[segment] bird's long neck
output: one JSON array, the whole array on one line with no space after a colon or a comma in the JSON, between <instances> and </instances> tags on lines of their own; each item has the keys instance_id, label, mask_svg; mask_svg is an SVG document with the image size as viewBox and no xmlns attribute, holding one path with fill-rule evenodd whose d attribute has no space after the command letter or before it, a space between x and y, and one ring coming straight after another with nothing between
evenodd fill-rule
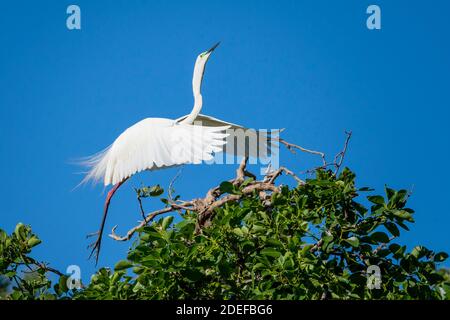
<instances>
[{"instance_id":1,"label":"bird's long neck","mask_svg":"<svg viewBox=\"0 0 450 320\"><path fill-rule=\"evenodd\" d=\"M199 114L202 108L202 96L199 91L195 96L194 94L194 106L191 112L181 123L188 124L192 124L195 120Z\"/></svg>"},{"instance_id":2,"label":"bird's long neck","mask_svg":"<svg viewBox=\"0 0 450 320\"><path fill-rule=\"evenodd\" d=\"M192 82L192 86L194 98L194 106L190 114L182 121L179 123L192 124L199 114L202 108L203 101L202 100L202 96L200 92L203 76L205 68L206 60L204 61L198 58L195 64Z\"/></svg>"}]
</instances>

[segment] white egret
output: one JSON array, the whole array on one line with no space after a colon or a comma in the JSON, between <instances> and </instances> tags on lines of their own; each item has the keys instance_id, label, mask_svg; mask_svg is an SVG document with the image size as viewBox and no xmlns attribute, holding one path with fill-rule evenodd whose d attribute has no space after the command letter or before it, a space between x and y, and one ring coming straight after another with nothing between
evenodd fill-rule
<instances>
[{"instance_id":1,"label":"white egret","mask_svg":"<svg viewBox=\"0 0 450 320\"><path fill-rule=\"evenodd\" d=\"M90 169L82 182L103 180L105 186L112 184L112 188L108 193L105 201L103 214L97 240L92 244L92 250L90 257L94 254L97 262L99 255L103 231L111 199L119 187L129 178L136 173L146 170L154 170L192 163L196 164L213 159L213 153L222 151L225 143L224 139L227 135L225 131L230 128L235 129L244 127L200 114L203 102L200 91L206 64L212 53L220 43L218 43L210 49L200 54L196 59L193 76L192 84L194 99L194 105L191 113L178 119L152 118L147 118L126 129L109 147L92 157L88 157L85 163ZM196 125L193 121L201 121L201 125Z\"/></svg>"}]
</instances>

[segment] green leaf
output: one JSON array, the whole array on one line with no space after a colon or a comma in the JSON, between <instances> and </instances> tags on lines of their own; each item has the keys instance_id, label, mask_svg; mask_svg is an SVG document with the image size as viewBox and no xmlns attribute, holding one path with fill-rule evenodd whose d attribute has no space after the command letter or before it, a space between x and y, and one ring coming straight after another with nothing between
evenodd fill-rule
<instances>
[{"instance_id":1,"label":"green leaf","mask_svg":"<svg viewBox=\"0 0 450 320\"><path fill-rule=\"evenodd\" d=\"M395 194L396 193L395 190L394 190L390 188L386 186L388 185L385 185L385 192L387 196L387 197L389 201Z\"/></svg>"},{"instance_id":2,"label":"green leaf","mask_svg":"<svg viewBox=\"0 0 450 320\"><path fill-rule=\"evenodd\" d=\"M273 248L266 248L262 250L261 249L261 254L272 257L277 258L280 256L281 256L281 254L280 252Z\"/></svg>"},{"instance_id":3,"label":"green leaf","mask_svg":"<svg viewBox=\"0 0 450 320\"><path fill-rule=\"evenodd\" d=\"M24 224L22 223L18 223L15 228L15 230L14 232L18 240L24 240L26 236L25 235L25 228L26 228Z\"/></svg>"},{"instance_id":4,"label":"green leaf","mask_svg":"<svg viewBox=\"0 0 450 320\"><path fill-rule=\"evenodd\" d=\"M267 266L265 264L261 263L257 263L253 266L252 270L254 271L267 269Z\"/></svg>"},{"instance_id":5,"label":"green leaf","mask_svg":"<svg viewBox=\"0 0 450 320\"><path fill-rule=\"evenodd\" d=\"M177 229L182 229L186 226L192 223L193 223L193 221L188 219L184 219L186 220L183 220L177 223L175 226Z\"/></svg>"},{"instance_id":6,"label":"green leaf","mask_svg":"<svg viewBox=\"0 0 450 320\"><path fill-rule=\"evenodd\" d=\"M164 191L164 189L160 187L159 183L158 185L153 186L149 187L144 187L136 190L137 196L143 198L160 196Z\"/></svg>"},{"instance_id":7,"label":"green leaf","mask_svg":"<svg viewBox=\"0 0 450 320\"><path fill-rule=\"evenodd\" d=\"M401 246L398 244L394 243L389 245L389 250L393 253L395 254L397 252L401 249Z\"/></svg>"},{"instance_id":8,"label":"green leaf","mask_svg":"<svg viewBox=\"0 0 450 320\"><path fill-rule=\"evenodd\" d=\"M169 227L172 222L174 218L173 216L168 216L162 219L162 221L161 226L163 230L165 230Z\"/></svg>"},{"instance_id":9,"label":"green leaf","mask_svg":"<svg viewBox=\"0 0 450 320\"><path fill-rule=\"evenodd\" d=\"M133 265L130 261L126 260L122 260L117 263L116 264L114 268L115 271L118 271L127 269L133 266Z\"/></svg>"},{"instance_id":10,"label":"green leaf","mask_svg":"<svg viewBox=\"0 0 450 320\"><path fill-rule=\"evenodd\" d=\"M398 217L399 218L407 220L411 222L415 221L412 218L412 214L404 210L394 210L393 212L394 216Z\"/></svg>"},{"instance_id":11,"label":"green leaf","mask_svg":"<svg viewBox=\"0 0 450 320\"><path fill-rule=\"evenodd\" d=\"M8 278L12 278L12 277L16 276L17 272L13 270L11 270L7 272L1 275L4 276Z\"/></svg>"},{"instance_id":12,"label":"green leaf","mask_svg":"<svg viewBox=\"0 0 450 320\"><path fill-rule=\"evenodd\" d=\"M187 269L182 272L182 275L187 279L194 282L200 280L203 276L203 275L199 270L195 269Z\"/></svg>"},{"instance_id":13,"label":"green leaf","mask_svg":"<svg viewBox=\"0 0 450 320\"><path fill-rule=\"evenodd\" d=\"M388 235L386 233L382 232L375 232L370 235L370 237L371 239L377 242L382 243L388 243L390 241Z\"/></svg>"},{"instance_id":14,"label":"green leaf","mask_svg":"<svg viewBox=\"0 0 450 320\"><path fill-rule=\"evenodd\" d=\"M38 238L36 236L32 236L29 240L28 238L27 245L31 248L41 243L42 241Z\"/></svg>"},{"instance_id":15,"label":"green leaf","mask_svg":"<svg viewBox=\"0 0 450 320\"><path fill-rule=\"evenodd\" d=\"M219 188L222 194L223 193L233 193L234 189L234 185L232 183L228 181L225 181L220 184Z\"/></svg>"},{"instance_id":16,"label":"green leaf","mask_svg":"<svg viewBox=\"0 0 450 320\"><path fill-rule=\"evenodd\" d=\"M143 266L152 268L155 267L159 266L161 263L161 261L155 257L149 256L150 257L146 257L139 262L143 265Z\"/></svg>"},{"instance_id":17,"label":"green leaf","mask_svg":"<svg viewBox=\"0 0 450 320\"><path fill-rule=\"evenodd\" d=\"M0 229L0 243L4 243L6 240L8 236L6 232L4 230Z\"/></svg>"},{"instance_id":18,"label":"green leaf","mask_svg":"<svg viewBox=\"0 0 450 320\"><path fill-rule=\"evenodd\" d=\"M321 248L326 251L327 251L328 246L330 243L332 247L332 240L334 239L332 235L325 235L327 236L323 236L322 239L323 240Z\"/></svg>"},{"instance_id":19,"label":"green leaf","mask_svg":"<svg viewBox=\"0 0 450 320\"><path fill-rule=\"evenodd\" d=\"M61 275L63 276L60 276L58 284L59 284L59 290L60 290L65 293L65 291L66 293L69 289L67 285L67 281L69 277L65 275Z\"/></svg>"},{"instance_id":20,"label":"green leaf","mask_svg":"<svg viewBox=\"0 0 450 320\"><path fill-rule=\"evenodd\" d=\"M335 182L326 180L310 180L309 179L308 184L312 185L323 186L335 186Z\"/></svg>"},{"instance_id":21,"label":"green leaf","mask_svg":"<svg viewBox=\"0 0 450 320\"><path fill-rule=\"evenodd\" d=\"M240 188L243 188L255 180L252 178L246 178L243 183L240 184Z\"/></svg>"},{"instance_id":22,"label":"green leaf","mask_svg":"<svg viewBox=\"0 0 450 320\"><path fill-rule=\"evenodd\" d=\"M434 257L434 261L437 262L441 262L445 261L448 257L448 254L445 252L441 252L437 253Z\"/></svg>"},{"instance_id":23,"label":"green leaf","mask_svg":"<svg viewBox=\"0 0 450 320\"><path fill-rule=\"evenodd\" d=\"M156 185L151 187L149 192L150 196L156 197L157 196L161 195L164 191L164 189L159 186L161 185Z\"/></svg>"},{"instance_id":24,"label":"green leaf","mask_svg":"<svg viewBox=\"0 0 450 320\"><path fill-rule=\"evenodd\" d=\"M233 233L240 237L243 237L244 235L242 230L240 229L242 228L234 228L232 231Z\"/></svg>"},{"instance_id":25,"label":"green leaf","mask_svg":"<svg viewBox=\"0 0 450 320\"><path fill-rule=\"evenodd\" d=\"M348 243L352 246L354 247L358 247L359 245L359 239L357 237L353 236L351 237L344 240L344 241Z\"/></svg>"},{"instance_id":26,"label":"green leaf","mask_svg":"<svg viewBox=\"0 0 450 320\"><path fill-rule=\"evenodd\" d=\"M426 275L427 280L429 281L431 285L434 285L443 281L445 281L444 280L443 276L435 272L433 272L431 273Z\"/></svg>"},{"instance_id":27,"label":"green leaf","mask_svg":"<svg viewBox=\"0 0 450 320\"><path fill-rule=\"evenodd\" d=\"M411 251L411 255L418 259L422 258L427 252L427 250L422 246L417 246Z\"/></svg>"},{"instance_id":28,"label":"green leaf","mask_svg":"<svg viewBox=\"0 0 450 320\"><path fill-rule=\"evenodd\" d=\"M398 228L394 223L390 222L386 222L384 225L393 236L398 237L400 234L400 232Z\"/></svg>"},{"instance_id":29,"label":"green leaf","mask_svg":"<svg viewBox=\"0 0 450 320\"><path fill-rule=\"evenodd\" d=\"M308 255L309 254L311 249L314 245L312 244L308 244L304 245L300 252L300 256L304 257Z\"/></svg>"},{"instance_id":30,"label":"green leaf","mask_svg":"<svg viewBox=\"0 0 450 320\"><path fill-rule=\"evenodd\" d=\"M371 202L375 204L379 204L381 205L385 204L384 199L382 196L376 195L374 196L368 196L367 199Z\"/></svg>"},{"instance_id":31,"label":"green leaf","mask_svg":"<svg viewBox=\"0 0 450 320\"><path fill-rule=\"evenodd\" d=\"M403 223L404 222L396 221L396 224L403 228L405 230L409 231L409 230L408 226Z\"/></svg>"}]
</instances>

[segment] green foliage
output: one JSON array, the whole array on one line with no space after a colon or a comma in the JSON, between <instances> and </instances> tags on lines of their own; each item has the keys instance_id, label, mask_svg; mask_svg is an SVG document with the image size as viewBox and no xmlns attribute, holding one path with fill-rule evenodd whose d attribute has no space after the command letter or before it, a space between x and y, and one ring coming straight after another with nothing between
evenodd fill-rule
<instances>
[{"instance_id":1,"label":"green foliage","mask_svg":"<svg viewBox=\"0 0 450 320\"><path fill-rule=\"evenodd\" d=\"M409 192L385 187L385 195L367 195L372 189L355 187L355 174L346 168L337 178L329 171L318 170L315 178L293 188L282 186L279 193L272 193L270 201L260 199L258 193L243 197L237 202L229 202L216 209L211 225L196 233L197 213L184 211L178 220L169 215L139 230L139 234L125 260L118 261L113 270L102 268L93 276L88 286L76 292L67 292L63 281L56 285L53 293L49 294L50 282L42 275L40 284L23 293L16 287L8 297L16 299L71 297L75 299L371 299L448 299L450 292L450 271L437 268L448 256L445 252L436 252L419 245L409 250L396 240L414 221L414 211L406 206ZM17 272L16 265L28 255L31 247L39 242L26 226L25 231L14 232L10 237L0 231L0 274L9 279ZM369 289L367 285L367 270L369 266L378 266L381 271L381 289ZM160 187L135 190L139 198L160 196L163 192ZM220 185L220 191L232 194L240 194L245 184L238 186L225 182Z\"/></svg>"},{"instance_id":2,"label":"green foliage","mask_svg":"<svg viewBox=\"0 0 450 320\"><path fill-rule=\"evenodd\" d=\"M155 197L160 195L165 191L158 185L150 187L143 187L139 189L136 189L137 197L140 198Z\"/></svg>"},{"instance_id":3,"label":"green foliage","mask_svg":"<svg viewBox=\"0 0 450 320\"><path fill-rule=\"evenodd\" d=\"M405 190L396 191L385 187L386 196L376 195L368 196L369 209L355 199L360 194L371 190L367 188L356 189L355 184L355 175L347 169L337 178L327 171L318 171L316 177L295 188L283 187L280 193L274 193L269 204L261 200L257 193L236 203L228 203L217 209L211 226L195 234L196 214L186 211L178 222L172 223L172 217L168 216L141 229L138 239L128 253L127 259L118 263L113 273L102 269L93 283L77 295L77 299L188 299L318 299L322 298L345 299L447 299L449 292L448 274L436 270L436 264L445 260L447 254L434 252L422 246L415 247L411 252L407 252L406 247L394 242L402 230L408 230L406 223L414 222L413 211L405 206L409 193ZM366 269L373 264L381 269L381 289L368 289ZM220 185L220 191L239 195L240 189L227 181Z\"/></svg>"},{"instance_id":4,"label":"green foliage","mask_svg":"<svg viewBox=\"0 0 450 320\"><path fill-rule=\"evenodd\" d=\"M51 283L46 274L48 270L45 265L37 262L29 256L33 247L38 245L42 242L36 235L32 233L31 228L19 222L11 235L0 229L0 285L2 289L0 289L0 299L56 299L57 296L52 289Z\"/></svg>"}]
</instances>

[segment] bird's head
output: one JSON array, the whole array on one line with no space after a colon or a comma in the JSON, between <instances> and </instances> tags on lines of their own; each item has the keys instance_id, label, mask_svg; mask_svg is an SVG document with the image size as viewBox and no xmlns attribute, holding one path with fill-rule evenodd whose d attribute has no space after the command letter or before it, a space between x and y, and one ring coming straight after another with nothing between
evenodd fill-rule
<instances>
[{"instance_id":1,"label":"bird's head","mask_svg":"<svg viewBox=\"0 0 450 320\"><path fill-rule=\"evenodd\" d=\"M215 50L220 43L221 42L218 42L212 47L210 49L199 54L197 58L197 62L200 63L206 64L206 63L208 60L213 51Z\"/></svg>"},{"instance_id":2,"label":"bird's head","mask_svg":"<svg viewBox=\"0 0 450 320\"><path fill-rule=\"evenodd\" d=\"M195 67L194 66L193 86L194 96L195 96L200 93L200 88L204 73L206 64L210 56L220 43L221 42L218 42L212 47L210 49L199 54L196 60Z\"/></svg>"}]
</instances>

